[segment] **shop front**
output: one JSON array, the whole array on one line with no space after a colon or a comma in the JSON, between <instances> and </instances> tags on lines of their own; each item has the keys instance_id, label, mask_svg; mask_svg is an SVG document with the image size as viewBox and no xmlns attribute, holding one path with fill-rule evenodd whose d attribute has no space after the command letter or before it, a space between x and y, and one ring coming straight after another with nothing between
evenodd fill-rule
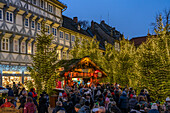
<instances>
[{"instance_id":1,"label":"shop front","mask_svg":"<svg viewBox=\"0 0 170 113\"><path fill-rule=\"evenodd\" d=\"M12 86L13 84L14 81L16 84L24 84L25 81L30 80L31 80L31 78L27 69L27 66L22 66L8 65L4 65L0 64L0 85L3 85L1 86L6 87L6 85Z\"/></svg>"},{"instance_id":2,"label":"shop front","mask_svg":"<svg viewBox=\"0 0 170 113\"><path fill-rule=\"evenodd\" d=\"M59 69L60 73L60 76L64 78L64 80L63 84L66 85L66 84L70 86L74 86L73 85L75 82L79 84L87 85L91 85L92 83L96 83L100 81L102 78L107 76L105 72L95 63L88 57L83 57L85 58L77 59L67 60L63 60L58 63L61 68Z\"/></svg>"}]
</instances>

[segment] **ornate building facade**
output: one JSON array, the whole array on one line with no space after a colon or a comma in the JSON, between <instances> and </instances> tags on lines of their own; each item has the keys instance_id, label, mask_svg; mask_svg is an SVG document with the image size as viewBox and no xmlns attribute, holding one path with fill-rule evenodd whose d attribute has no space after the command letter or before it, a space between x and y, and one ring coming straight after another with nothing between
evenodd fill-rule
<instances>
[{"instance_id":1,"label":"ornate building facade","mask_svg":"<svg viewBox=\"0 0 170 113\"><path fill-rule=\"evenodd\" d=\"M36 49L35 44L35 39L36 35L41 29L41 25L42 21L46 20L46 24L49 33L53 33L56 41L60 43L62 43L58 36L59 26L62 26L63 21L62 16L62 12L67 8L66 5L65 5L60 2L56 0L1 0L0 3L0 43L1 41L0 48L0 85L6 86L5 85L15 81L19 82L24 83L24 80L30 79L29 74L26 67L31 65L31 59L30 55L34 54Z\"/></svg>"},{"instance_id":2,"label":"ornate building facade","mask_svg":"<svg viewBox=\"0 0 170 113\"><path fill-rule=\"evenodd\" d=\"M42 21L46 21L45 25L48 29L48 34L52 33L54 37L53 43L51 46L51 48L57 47L58 58L59 60L64 59L69 59L69 50L74 46L74 42L77 37L79 40L86 39L90 39L97 36L97 40L101 42L100 46L102 50L104 50L104 46L103 42L107 42L115 45L116 40L120 40L115 38L112 28L107 26L109 30L105 32L106 25L101 23L100 27L104 31L100 31L98 28L99 24L96 23L86 30L83 30L78 22L77 16L72 19L68 17L62 15L62 12L66 10L67 6L57 0L1 0L0 3L0 85L4 86L8 84L12 84L12 82L17 82L24 83L24 81L31 79L31 78L27 69L27 66L31 66L32 61L30 55L34 55L36 51L35 38L36 40L36 33L40 33ZM117 35L116 37L120 37L121 36L120 32L116 31ZM105 34L100 34L103 32ZM108 32L112 34L110 34L109 36ZM108 31L110 30L113 32Z\"/></svg>"}]
</instances>

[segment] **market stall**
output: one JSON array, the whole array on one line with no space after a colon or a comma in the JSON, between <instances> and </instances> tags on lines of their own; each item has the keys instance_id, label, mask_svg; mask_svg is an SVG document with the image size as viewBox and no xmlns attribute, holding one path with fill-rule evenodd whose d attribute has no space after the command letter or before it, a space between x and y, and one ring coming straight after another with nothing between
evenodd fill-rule
<instances>
[{"instance_id":1,"label":"market stall","mask_svg":"<svg viewBox=\"0 0 170 113\"><path fill-rule=\"evenodd\" d=\"M87 56L88 57L86 57L79 59L63 60L62 60L57 64L61 67L59 68L60 74L60 76L64 78L63 85L64 87L67 83L67 85L72 86L75 82L79 84L87 84L89 85L93 83L99 82L100 78L101 80L102 78L107 76L107 74L95 63Z\"/></svg>"}]
</instances>

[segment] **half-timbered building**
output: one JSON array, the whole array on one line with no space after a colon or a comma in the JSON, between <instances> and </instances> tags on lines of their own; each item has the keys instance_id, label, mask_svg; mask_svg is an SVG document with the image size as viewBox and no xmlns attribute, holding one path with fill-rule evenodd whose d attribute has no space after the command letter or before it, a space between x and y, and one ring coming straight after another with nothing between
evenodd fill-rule
<instances>
[{"instance_id":1,"label":"half-timbered building","mask_svg":"<svg viewBox=\"0 0 170 113\"><path fill-rule=\"evenodd\" d=\"M6 86L4 85L9 84L11 83L9 82L15 82L15 81L23 83L25 79L30 79L29 74L26 67L31 65L31 59L30 55L34 54L36 49L35 43L35 39L36 35L41 29L41 25L42 21L46 20L46 25L48 29L48 33L53 33L55 38L54 40L60 43L59 41L58 32L59 26L62 26L63 19L62 18L62 12L68 7L62 3L57 0L1 0L0 3L0 85ZM2 82L2 81L6 81L7 82Z\"/></svg>"}]
</instances>

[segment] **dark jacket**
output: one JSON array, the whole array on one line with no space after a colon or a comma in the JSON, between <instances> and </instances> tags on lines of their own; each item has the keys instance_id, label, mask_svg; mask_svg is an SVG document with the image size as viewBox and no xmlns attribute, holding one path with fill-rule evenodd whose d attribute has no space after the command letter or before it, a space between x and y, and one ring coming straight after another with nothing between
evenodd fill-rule
<instances>
[{"instance_id":1,"label":"dark jacket","mask_svg":"<svg viewBox=\"0 0 170 113\"><path fill-rule=\"evenodd\" d=\"M39 100L38 113L44 113L48 111L48 108L46 102L47 104L47 99L43 97L40 97Z\"/></svg>"},{"instance_id":2,"label":"dark jacket","mask_svg":"<svg viewBox=\"0 0 170 113\"><path fill-rule=\"evenodd\" d=\"M128 109L128 98L126 94L124 93L120 96L119 103L118 101L120 108L127 109Z\"/></svg>"},{"instance_id":3,"label":"dark jacket","mask_svg":"<svg viewBox=\"0 0 170 113\"><path fill-rule=\"evenodd\" d=\"M85 105L83 106L82 106L78 113L90 113L90 107Z\"/></svg>"},{"instance_id":4,"label":"dark jacket","mask_svg":"<svg viewBox=\"0 0 170 113\"><path fill-rule=\"evenodd\" d=\"M14 94L12 88L6 88L10 91L8 91L8 96L14 97Z\"/></svg>"},{"instance_id":5,"label":"dark jacket","mask_svg":"<svg viewBox=\"0 0 170 113\"><path fill-rule=\"evenodd\" d=\"M109 105L108 108L108 113L113 113L111 112L117 113L121 113L121 111L117 106L113 105Z\"/></svg>"},{"instance_id":6,"label":"dark jacket","mask_svg":"<svg viewBox=\"0 0 170 113\"><path fill-rule=\"evenodd\" d=\"M70 113L74 110L74 106L72 102L72 101L68 102L63 102L63 107L64 107L66 112L69 113L70 111Z\"/></svg>"},{"instance_id":7,"label":"dark jacket","mask_svg":"<svg viewBox=\"0 0 170 113\"><path fill-rule=\"evenodd\" d=\"M61 110L65 110L64 111L66 110L61 106L56 106L52 113L56 113Z\"/></svg>"},{"instance_id":8,"label":"dark jacket","mask_svg":"<svg viewBox=\"0 0 170 113\"><path fill-rule=\"evenodd\" d=\"M131 98L129 101L129 106L130 110L133 109L138 102L136 98Z\"/></svg>"},{"instance_id":9,"label":"dark jacket","mask_svg":"<svg viewBox=\"0 0 170 113\"><path fill-rule=\"evenodd\" d=\"M150 109L148 113L159 113L159 111L155 109L151 109L151 111Z\"/></svg>"}]
</instances>

